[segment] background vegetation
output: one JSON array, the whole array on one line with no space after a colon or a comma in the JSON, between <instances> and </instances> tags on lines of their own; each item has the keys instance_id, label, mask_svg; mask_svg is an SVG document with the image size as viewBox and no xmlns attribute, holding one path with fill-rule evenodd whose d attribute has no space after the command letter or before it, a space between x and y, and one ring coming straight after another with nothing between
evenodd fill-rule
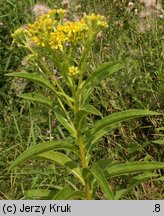
<instances>
[{"instance_id":1,"label":"background vegetation","mask_svg":"<svg viewBox=\"0 0 164 216\"><path fill-rule=\"evenodd\" d=\"M164 73L163 69L164 51L163 19L164 14L162 8L151 8L148 13L147 7L139 2L132 5L129 1L93 0L72 0L69 8L70 12L68 16L71 19L76 19L84 13L99 13L106 16L109 22L109 29L104 33L99 35L90 55L90 61L88 61L88 73L97 65L106 61L121 60L124 65L124 69L111 78L104 81L94 92L92 100L93 104L106 116L107 114L132 108L143 109L148 109L164 113ZM64 7L62 1L48 0L43 2L28 0L1 0L0 3L0 155L0 199L21 199L31 197L28 193L23 192L29 189L52 189L56 190L61 189L63 184L71 184L72 180L71 176L67 177L65 170L57 169L59 167L45 162L40 163L36 161L29 162L13 171L8 172L8 166L16 157L28 147L42 141L56 139L65 139L66 133L54 118L49 110L44 108L39 105L19 99L16 95L21 92L29 92L38 87L21 79L11 79L3 75L7 72L22 71L22 67L27 66L29 71L34 69L26 64L26 59L23 59L25 53L20 49L13 49L11 45L12 41L11 34L14 30L24 25L32 19L33 15L33 6L37 3L45 3L52 8L57 7ZM164 149L163 142L154 142L154 140L163 140L163 128L164 122L163 117L146 117L141 119L130 122L106 137L102 139L101 145L96 147L95 152L95 160L99 158L110 158L124 162L129 161L164 161ZM150 180L146 181L136 188L126 199L163 199L164 195L162 170L155 173L155 177ZM126 185L131 184L129 178L125 175L122 179L112 179L113 187L122 188ZM104 199L103 194L97 190L97 199Z\"/></svg>"}]
</instances>

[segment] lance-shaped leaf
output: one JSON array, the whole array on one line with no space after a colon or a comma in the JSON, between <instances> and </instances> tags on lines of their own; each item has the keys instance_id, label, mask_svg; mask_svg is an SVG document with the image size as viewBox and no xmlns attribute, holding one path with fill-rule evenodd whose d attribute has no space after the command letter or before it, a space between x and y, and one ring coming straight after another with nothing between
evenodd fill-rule
<instances>
[{"instance_id":1,"label":"lance-shaped leaf","mask_svg":"<svg viewBox=\"0 0 164 216\"><path fill-rule=\"evenodd\" d=\"M120 164L120 162L118 161L113 160L109 159L106 159L98 161L96 163L103 172L105 176L106 174L106 169L113 166L113 165ZM91 188L95 188L96 186L96 178L95 180L94 176L90 176L90 180Z\"/></svg>"},{"instance_id":2,"label":"lance-shaped leaf","mask_svg":"<svg viewBox=\"0 0 164 216\"><path fill-rule=\"evenodd\" d=\"M69 131L70 135L76 138L77 136L77 132L69 116L66 111L64 112L61 111L59 107L55 106L54 108L53 106L53 109L57 119L65 128L66 129Z\"/></svg>"},{"instance_id":3,"label":"lance-shaped leaf","mask_svg":"<svg viewBox=\"0 0 164 216\"><path fill-rule=\"evenodd\" d=\"M68 200L73 200L71 199L75 198L78 199L76 198L81 199L83 200L84 198L84 192L79 190L78 191L74 191L73 193L68 196L67 197Z\"/></svg>"},{"instance_id":4,"label":"lance-shaped leaf","mask_svg":"<svg viewBox=\"0 0 164 216\"><path fill-rule=\"evenodd\" d=\"M143 173L136 176L133 176L132 179L134 181L140 181L141 182L147 180L151 178L152 180L152 178L156 178L160 175L152 172L151 173L149 172L145 172L147 173Z\"/></svg>"},{"instance_id":5,"label":"lance-shaped leaf","mask_svg":"<svg viewBox=\"0 0 164 216\"><path fill-rule=\"evenodd\" d=\"M51 192L50 190L42 189L33 189L31 190L24 191L26 192L24 194L25 196L26 197L35 199L33 198L37 199L35 198L41 198L39 199L43 198L47 198Z\"/></svg>"},{"instance_id":6,"label":"lance-shaped leaf","mask_svg":"<svg viewBox=\"0 0 164 216\"><path fill-rule=\"evenodd\" d=\"M93 132L95 133L101 129L102 128L110 125L111 124L118 122L120 122L132 119L141 117L145 116L160 115L162 114L152 111L147 110L131 109L133 110L121 111L123 112L114 113L108 116L97 122L94 128L93 127Z\"/></svg>"},{"instance_id":7,"label":"lance-shaped leaf","mask_svg":"<svg viewBox=\"0 0 164 216\"><path fill-rule=\"evenodd\" d=\"M129 186L128 187L127 189L123 189L116 191L115 198L115 200L119 200L119 199L123 198L129 194L132 193L133 189L139 185L141 183L139 181L134 183Z\"/></svg>"},{"instance_id":8,"label":"lance-shaped leaf","mask_svg":"<svg viewBox=\"0 0 164 216\"><path fill-rule=\"evenodd\" d=\"M102 116L101 112L96 109L93 105L87 105L86 104L85 109L87 113L99 116L103 117Z\"/></svg>"},{"instance_id":9,"label":"lance-shaped leaf","mask_svg":"<svg viewBox=\"0 0 164 216\"><path fill-rule=\"evenodd\" d=\"M74 122L74 123L76 127L76 129L81 128L83 127L80 127L84 125L83 123L86 119L87 116L91 114L94 115L101 116L102 118L102 114L92 105L86 105L85 107L80 109L75 113Z\"/></svg>"},{"instance_id":10,"label":"lance-shaped leaf","mask_svg":"<svg viewBox=\"0 0 164 216\"><path fill-rule=\"evenodd\" d=\"M116 191L115 199L118 200L124 198L129 194L132 193L133 189L143 182L151 178L155 178L160 175L156 174L157 173L149 173L145 172L147 173L137 175L137 176L132 177L132 181L133 180L130 186L129 184L128 187L125 189L123 189Z\"/></svg>"},{"instance_id":11,"label":"lance-shaped leaf","mask_svg":"<svg viewBox=\"0 0 164 216\"><path fill-rule=\"evenodd\" d=\"M139 161L137 162L129 162L121 164L118 164L114 165L106 170L107 172L106 178L110 178L118 176L126 175L130 173L141 172L153 170L160 169L164 169L164 162L148 162L150 161L146 162Z\"/></svg>"},{"instance_id":12,"label":"lance-shaped leaf","mask_svg":"<svg viewBox=\"0 0 164 216\"><path fill-rule=\"evenodd\" d=\"M114 196L110 188L109 189L109 185L105 176L103 172L99 166L98 164L94 164L91 169L92 174L93 174L101 188L103 192L107 197L109 200L113 200L114 198Z\"/></svg>"},{"instance_id":13,"label":"lance-shaped leaf","mask_svg":"<svg viewBox=\"0 0 164 216\"><path fill-rule=\"evenodd\" d=\"M85 101L86 101L92 92L96 85L100 84L101 81L108 77L122 68L124 67L119 63L117 62L108 62L99 66L99 68L87 78L88 79L84 81L80 91L80 93Z\"/></svg>"},{"instance_id":14,"label":"lance-shaped leaf","mask_svg":"<svg viewBox=\"0 0 164 216\"><path fill-rule=\"evenodd\" d=\"M120 162L116 160L107 159L103 159L103 160L98 161L95 163L99 165L97 166L101 167L99 168L104 171L105 170L108 168L113 166L117 164L120 164Z\"/></svg>"},{"instance_id":15,"label":"lance-shaped leaf","mask_svg":"<svg viewBox=\"0 0 164 216\"><path fill-rule=\"evenodd\" d=\"M115 129L119 128L121 125L122 124L116 123L109 125L96 132L96 133L91 135L90 140L89 138L88 143L86 147L87 149L87 151L89 154L94 146L95 143L96 145L96 141L97 141L105 135L105 134L110 132L114 130Z\"/></svg>"},{"instance_id":16,"label":"lance-shaped leaf","mask_svg":"<svg viewBox=\"0 0 164 216\"><path fill-rule=\"evenodd\" d=\"M15 167L27 160L31 159L42 153L52 150L68 149L78 154L77 151L77 147L74 145L67 143L69 142L63 141L47 141L49 142L44 142L37 145L32 146L30 147L17 158L12 164L10 168L10 169Z\"/></svg>"},{"instance_id":17,"label":"lance-shaped leaf","mask_svg":"<svg viewBox=\"0 0 164 216\"><path fill-rule=\"evenodd\" d=\"M45 105L50 108L54 110L57 120L68 130L73 137L76 137L76 131L73 125L74 124L69 123L70 121L70 119L68 115L65 114L67 113L62 112L58 106L53 106L53 101L39 94L35 93L26 93L22 94L19 94L18 96L25 99L41 103L41 104Z\"/></svg>"},{"instance_id":18,"label":"lance-shaped leaf","mask_svg":"<svg viewBox=\"0 0 164 216\"><path fill-rule=\"evenodd\" d=\"M74 189L68 186L62 189L58 192L52 197L52 200L69 200L75 198L82 198L83 200L84 196L84 195L82 191L74 191Z\"/></svg>"},{"instance_id":19,"label":"lance-shaped leaf","mask_svg":"<svg viewBox=\"0 0 164 216\"><path fill-rule=\"evenodd\" d=\"M164 176L161 177L156 180L160 181L164 181Z\"/></svg>"},{"instance_id":20,"label":"lance-shaped leaf","mask_svg":"<svg viewBox=\"0 0 164 216\"><path fill-rule=\"evenodd\" d=\"M36 93L25 93L23 94L19 94L18 97L20 97L24 99L33 101L38 102L52 109L53 105L53 101L49 99L48 98L43 96L43 95Z\"/></svg>"},{"instance_id":21,"label":"lance-shaped leaf","mask_svg":"<svg viewBox=\"0 0 164 216\"><path fill-rule=\"evenodd\" d=\"M156 140L151 142L155 143L154 144L164 145L164 140Z\"/></svg>"},{"instance_id":22,"label":"lance-shaped leaf","mask_svg":"<svg viewBox=\"0 0 164 216\"><path fill-rule=\"evenodd\" d=\"M59 164L69 169L72 174L77 178L78 178L83 185L84 185L84 182L80 168L76 165L78 164L76 163L67 156L65 154L58 152L53 151L49 151L38 155L34 158L48 160Z\"/></svg>"},{"instance_id":23,"label":"lance-shaped leaf","mask_svg":"<svg viewBox=\"0 0 164 216\"><path fill-rule=\"evenodd\" d=\"M95 125L92 130L90 139L88 141L87 149L88 148L90 152L94 146L94 143L109 131L116 128L119 127L119 123L125 121L145 116L160 115L162 114L152 111L147 110L131 109L133 110L129 110L116 113L110 115L98 121ZM118 123L118 126L117 125Z\"/></svg>"},{"instance_id":24,"label":"lance-shaped leaf","mask_svg":"<svg viewBox=\"0 0 164 216\"><path fill-rule=\"evenodd\" d=\"M56 92L53 86L49 81L42 76L38 74L34 73L20 72L15 72L13 73L9 73L4 75L9 76L15 77L22 78L29 80L33 82L35 82L41 85L46 87L52 91L56 94Z\"/></svg>"}]
</instances>

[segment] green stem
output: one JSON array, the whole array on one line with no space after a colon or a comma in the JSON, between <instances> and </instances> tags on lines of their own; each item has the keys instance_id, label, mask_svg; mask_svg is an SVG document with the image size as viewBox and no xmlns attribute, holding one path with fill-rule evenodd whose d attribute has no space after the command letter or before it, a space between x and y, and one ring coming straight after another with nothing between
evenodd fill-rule
<instances>
[{"instance_id":1,"label":"green stem","mask_svg":"<svg viewBox=\"0 0 164 216\"><path fill-rule=\"evenodd\" d=\"M82 136L80 135L82 134L78 134L77 136L79 147L81 160L82 168L87 168L88 166L88 162L86 158L85 149L85 147ZM85 189L84 187L85 193L85 198L86 200L90 200L92 199L91 192L90 188L89 177L86 177L85 180Z\"/></svg>"},{"instance_id":2,"label":"green stem","mask_svg":"<svg viewBox=\"0 0 164 216\"><path fill-rule=\"evenodd\" d=\"M90 37L86 43L85 46L84 50L78 65L80 72L80 74L78 86L80 86L83 80L83 76L86 68L86 63L87 57L91 47L92 47L92 43L94 40L96 36L96 31L94 34L93 32L90 36Z\"/></svg>"}]
</instances>

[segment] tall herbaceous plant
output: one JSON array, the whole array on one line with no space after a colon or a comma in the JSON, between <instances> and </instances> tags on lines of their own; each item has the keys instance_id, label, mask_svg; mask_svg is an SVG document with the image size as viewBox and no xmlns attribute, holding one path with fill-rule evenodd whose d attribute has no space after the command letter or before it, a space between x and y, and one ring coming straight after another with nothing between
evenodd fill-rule
<instances>
[{"instance_id":1,"label":"tall herbaceous plant","mask_svg":"<svg viewBox=\"0 0 164 216\"><path fill-rule=\"evenodd\" d=\"M16 30L12 35L14 44L27 50L27 57L37 72L21 72L6 74L9 76L23 78L31 81L41 86L49 91L49 97L44 96L44 92L40 94L34 92L21 94L20 97L42 104L51 109L58 122L66 129L68 137L64 140L53 140L38 144L29 148L24 152L11 164L11 169L29 159L38 159L51 161L64 166L77 181L72 181L72 185L65 187L52 195L52 191L45 195L49 200L51 192L51 199L96 199L95 192L98 189L102 191L106 199L119 199L126 194L141 182L141 178L138 180L134 180L132 185L126 189L118 191L110 186L110 179L116 176L119 176L134 172L142 172L155 169L164 168L164 163L158 162L131 162L121 163L112 161L107 159L98 161L93 160L93 150L103 136L114 129L120 127L121 122L143 116L158 115L158 113L146 110L131 110L114 113L108 116L103 117L100 111L95 108L90 102L94 89L101 81L123 68L119 62L108 62L97 66L97 69L88 75L87 68L88 56L97 35L101 31L108 28L108 24L104 16L92 14L83 16L79 21L69 21L65 19L65 11L61 9L56 9L52 10L48 10L37 18L33 23L30 23ZM96 115L98 120L94 124L90 117Z\"/></svg>"}]
</instances>

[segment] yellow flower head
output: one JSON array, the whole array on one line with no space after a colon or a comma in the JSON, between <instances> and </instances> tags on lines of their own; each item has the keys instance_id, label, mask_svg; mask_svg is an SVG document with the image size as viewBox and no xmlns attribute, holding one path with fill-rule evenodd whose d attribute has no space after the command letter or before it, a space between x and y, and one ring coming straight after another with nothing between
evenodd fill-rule
<instances>
[{"instance_id":1,"label":"yellow flower head","mask_svg":"<svg viewBox=\"0 0 164 216\"><path fill-rule=\"evenodd\" d=\"M72 22L67 22L62 25L59 25L57 29L61 32L63 32L65 36L66 42L76 42L80 40L81 40L81 39L87 30L88 28L84 21L85 20L80 20L82 21Z\"/></svg>"},{"instance_id":2,"label":"yellow flower head","mask_svg":"<svg viewBox=\"0 0 164 216\"><path fill-rule=\"evenodd\" d=\"M60 18L62 19L63 18L65 14L65 10L61 9L57 9L57 11L56 11Z\"/></svg>"},{"instance_id":3,"label":"yellow flower head","mask_svg":"<svg viewBox=\"0 0 164 216\"><path fill-rule=\"evenodd\" d=\"M25 42L26 41L26 37L28 34L27 30L25 28L21 27L22 28L19 28L11 35L13 39L13 42L22 43L20 42Z\"/></svg>"},{"instance_id":4,"label":"yellow flower head","mask_svg":"<svg viewBox=\"0 0 164 216\"><path fill-rule=\"evenodd\" d=\"M93 29L94 30L101 30L103 28L107 28L108 26L107 22L105 21L105 17L98 14L99 15L95 15L93 12L91 15L85 15L84 18L85 21L88 26L89 27Z\"/></svg>"},{"instance_id":5,"label":"yellow flower head","mask_svg":"<svg viewBox=\"0 0 164 216\"><path fill-rule=\"evenodd\" d=\"M71 66L70 68L69 66L69 74L70 76L74 76L78 74L79 72L79 71L78 67Z\"/></svg>"},{"instance_id":6,"label":"yellow flower head","mask_svg":"<svg viewBox=\"0 0 164 216\"><path fill-rule=\"evenodd\" d=\"M50 33L49 42L51 48L54 49L58 49L63 50L63 43L65 42L65 38L64 34L61 33L57 31L56 32L52 32Z\"/></svg>"}]
</instances>

